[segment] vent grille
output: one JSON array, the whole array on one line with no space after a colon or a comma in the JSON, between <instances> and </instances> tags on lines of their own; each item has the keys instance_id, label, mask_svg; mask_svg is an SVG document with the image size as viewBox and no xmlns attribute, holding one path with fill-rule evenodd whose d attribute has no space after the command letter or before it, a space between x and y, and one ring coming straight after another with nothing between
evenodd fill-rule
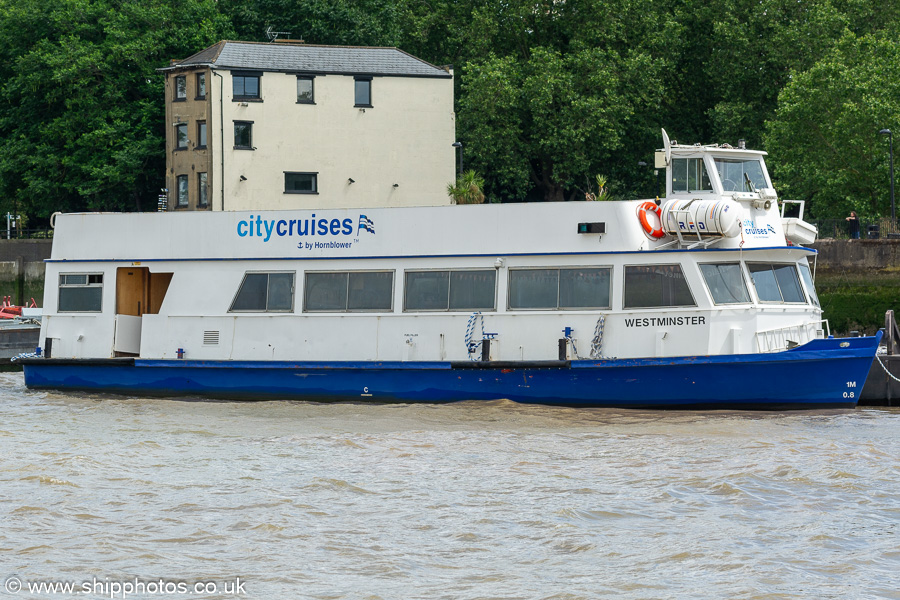
<instances>
[{"instance_id":1,"label":"vent grille","mask_svg":"<svg viewBox=\"0 0 900 600\"><path fill-rule=\"evenodd\" d=\"M203 345L219 345L219 331L203 331Z\"/></svg>"}]
</instances>

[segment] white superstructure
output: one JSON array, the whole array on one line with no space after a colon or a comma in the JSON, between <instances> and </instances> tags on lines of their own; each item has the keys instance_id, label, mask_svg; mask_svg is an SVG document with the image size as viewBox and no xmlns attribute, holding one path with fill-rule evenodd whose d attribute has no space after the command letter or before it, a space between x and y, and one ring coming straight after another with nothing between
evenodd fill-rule
<instances>
[{"instance_id":1,"label":"white superstructure","mask_svg":"<svg viewBox=\"0 0 900 600\"><path fill-rule=\"evenodd\" d=\"M561 337L567 358L606 356L624 358L743 354L781 350L825 335L808 261L814 251L787 244L774 193L760 152L720 147L667 144L661 160L667 165L667 196L660 209L654 201L548 203L398 208L197 213L59 214L52 256L47 265L42 341L55 358L102 358L120 356L222 360L351 361L438 361L483 358L507 361L559 359Z\"/></svg>"}]
</instances>

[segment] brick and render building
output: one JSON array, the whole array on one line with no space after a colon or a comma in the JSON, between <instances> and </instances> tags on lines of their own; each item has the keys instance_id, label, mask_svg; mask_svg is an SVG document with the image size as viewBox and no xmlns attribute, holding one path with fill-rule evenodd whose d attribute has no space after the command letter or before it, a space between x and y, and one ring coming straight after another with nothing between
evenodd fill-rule
<instances>
[{"instance_id":1,"label":"brick and render building","mask_svg":"<svg viewBox=\"0 0 900 600\"><path fill-rule=\"evenodd\" d=\"M455 179L455 116L453 110L453 74L451 68L438 68L395 48L318 46L288 41L265 43L222 41L162 70L165 74L168 210L247 210L304 208L433 205L451 204L446 187Z\"/></svg>"}]
</instances>

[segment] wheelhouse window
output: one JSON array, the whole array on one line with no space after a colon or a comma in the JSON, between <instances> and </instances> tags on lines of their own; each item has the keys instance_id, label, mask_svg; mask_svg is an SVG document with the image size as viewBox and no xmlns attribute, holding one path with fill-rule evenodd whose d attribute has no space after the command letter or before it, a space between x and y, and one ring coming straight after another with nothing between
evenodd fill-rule
<instances>
[{"instance_id":1,"label":"wheelhouse window","mask_svg":"<svg viewBox=\"0 0 900 600\"><path fill-rule=\"evenodd\" d=\"M816 307L820 307L820 303L815 290L814 283L812 279L809 267L804 261L798 264L801 276L806 287L809 296L812 302Z\"/></svg>"},{"instance_id":2,"label":"wheelhouse window","mask_svg":"<svg viewBox=\"0 0 900 600\"><path fill-rule=\"evenodd\" d=\"M185 101L187 97L186 76L182 75L175 77L175 86L174 90L175 92L174 101Z\"/></svg>"},{"instance_id":3,"label":"wheelhouse window","mask_svg":"<svg viewBox=\"0 0 900 600\"><path fill-rule=\"evenodd\" d=\"M207 147L207 125L206 121L198 121L198 142L196 147L201 149Z\"/></svg>"},{"instance_id":4,"label":"wheelhouse window","mask_svg":"<svg viewBox=\"0 0 900 600\"><path fill-rule=\"evenodd\" d=\"M284 172L285 182L284 193L303 194L314 194L318 193L317 184L317 173L291 172Z\"/></svg>"},{"instance_id":5,"label":"wheelhouse window","mask_svg":"<svg viewBox=\"0 0 900 600\"><path fill-rule=\"evenodd\" d=\"M508 304L510 309L594 309L610 307L610 268L577 267L573 268L529 269L510 269L509 274L509 293Z\"/></svg>"},{"instance_id":6,"label":"wheelhouse window","mask_svg":"<svg viewBox=\"0 0 900 600\"><path fill-rule=\"evenodd\" d=\"M254 72L232 72L233 98L234 101L249 100L257 100L261 99L260 90L260 84L261 74Z\"/></svg>"},{"instance_id":7,"label":"wheelhouse window","mask_svg":"<svg viewBox=\"0 0 900 600\"><path fill-rule=\"evenodd\" d=\"M702 158L689 158L687 159L672 159L672 188L673 192L685 192L714 191L709 176Z\"/></svg>"},{"instance_id":8,"label":"wheelhouse window","mask_svg":"<svg viewBox=\"0 0 900 600\"><path fill-rule=\"evenodd\" d=\"M310 312L324 311L329 312L348 312L352 311L371 312L391 312L393 304L393 271L354 271L350 272L307 272L305 276L304 297L304 310Z\"/></svg>"},{"instance_id":9,"label":"wheelhouse window","mask_svg":"<svg viewBox=\"0 0 900 600\"><path fill-rule=\"evenodd\" d=\"M293 308L294 282L295 272L246 272L231 306L230 312L290 312Z\"/></svg>"},{"instance_id":10,"label":"wheelhouse window","mask_svg":"<svg viewBox=\"0 0 900 600\"><path fill-rule=\"evenodd\" d=\"M253 122L247 121L234 121L234 149L253 149L252 142L252 132Z\"/></svg>"},{"instance_id":11,"label":"wheelhouse window","mask_svg":"<svg viewBox=\"0 0 900 600\"><path fill-rule=\"evenodd\" d=\"M184 150L188 148L188 134L187 130L188 126L186 123L180 123L175 126L176 131L175 148L177 150Z\"/></svg>"},{"instance_id":12,"label":"wheelhouse window","mask_svg":"<svg viewBox=\"0 0 900 600\"><path fill-rule=\"evenodd\" d=\"M715 304L726 304L747 303L751 301L748 290L746 286L741 267L739 263L712 263L698 265Z\"/></svg>"},{"instance_id":13,"label":"wheelhouse window","mask_svg":"<svg viewBox=\"0 0 900 600\"><path fill-rule=\"evenodd\" d=\"M354 87L355 93L355 107L371 107L372 105L371 91L372 79L370 78L355 78L355 83Z\"/></svg>"},{"instance_id":14,"label":"wheelhouse window","mask_svg":"<svg viewBox=\"0 0 900 600\"><path fill-rule=\"evenodd\" d=\"M180 175L176 177L177 189L177 206L182 207L188 206L189 195L188 186L188 175Z\"/></svg>"},{"instance_id":15,"label":"wheelhouse window","mask_svg":"<svg viewBox=\"0 0 900 600\"><path fill-rule=\"evenodd\" d=\"M796 267L794 263L785 264L781 263L748 263L748 268L760 302L797 303L805 303L806 299L801 288Z\"/></svg>"},{"instance_id":16,"label":"wheelhouse window","mask_svg":"<svg viewBox=\"0 0 900 600\"><path fill-rule=\"evenodd\" d=\"M202 100L206 98L206 73L196 73L196 100Z\"/></svg>"},{"instance_id":17,"label":"wheelhouse window","mask_svg":"<svg viewBox=\"0 0 900 600\"><path fill-rule=\"evenodd\" d=\"M680 265L649 265L625 266L624 295L624 308L653 308L687 306L697 306Z\"/></svg>"},{"instance_id":18,"label":"wheelhouse window","mask_svg":"<svg viewBox=\"0 0 900 600\"><path fill-rule=\"evenodd\" d=\"M101 312L102 306L103 274L80 273L59 274L58 312Z\"/></svg>"},{"instance_id":19,"label":"wheelhouse window","mask_svg":"<svg viewBox=\"0 0 900 600\"><path fill-rule=\"evenodd\" d=\"M314 78L311 76L297 76L297 103L308 104L314 104Z\"/></svg>"},{"instance_id":20,"label":"wheelhouse window","mask_svg":"<svg viewBox=\"0 0 900 600\"><path fill-rule=\"evenodd\" d=\"M724 191L752 192L758 189L768 187L763 170L762 164L759 159L734 159L714 158L718 175Z\"/></svg>"},{"instance_id":21,"label":"wheelhouse window","mask_svg":"<svg viewBox=\"0 0 900 600\"><path fill-rule=\"evenodd\" d=\"M208 177L206 172L200 172L198 175L198 206L204 207L208 206Z\"/></svg>"},{"instance_id":22,"label":"wheelhouse window","mask_svg":"<svg viewBox=\"0 0 900 600\"><path fill-rule=\"evenodd\" d=\"M494 311L496 306L496 269L474 269L472 270L453 270L409 271L405 272L404 307L406 311Z\"/></svg>"}]
</instances>

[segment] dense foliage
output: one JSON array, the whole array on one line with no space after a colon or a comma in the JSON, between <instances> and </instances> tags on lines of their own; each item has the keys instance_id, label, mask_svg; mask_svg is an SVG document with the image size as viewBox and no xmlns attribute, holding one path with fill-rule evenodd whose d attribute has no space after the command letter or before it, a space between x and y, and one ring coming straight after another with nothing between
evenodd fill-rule
<instances>
[{"instance_id":1,"label":"dense foliage","mask_svg":"<svg viewBox=\"0 0 900 600\"><path fill-rule=\"evenodd\" d=\"M608 189L614 197L650 196L657 192L651 152L660 145L660 127L682 142L734 142L743 137L750 146L772 151L771 170L783 195L807 200L809 213L816 217L842 217L852 207L865 218L889 213L887 137L877 135L882 127L900 132L900 3L871 0L720 0L714 3L679 0L217 0L0 0L0 207L40 219L57 210L152 209L165 172L163 82L157 69L222 39L264 40L267 27L316 44L394 45L435 64L455 65L458 139L464 144L466 164L482 175L488 201L583 199L600 173L608 177Z\"/></svg>"}]
</instances>

